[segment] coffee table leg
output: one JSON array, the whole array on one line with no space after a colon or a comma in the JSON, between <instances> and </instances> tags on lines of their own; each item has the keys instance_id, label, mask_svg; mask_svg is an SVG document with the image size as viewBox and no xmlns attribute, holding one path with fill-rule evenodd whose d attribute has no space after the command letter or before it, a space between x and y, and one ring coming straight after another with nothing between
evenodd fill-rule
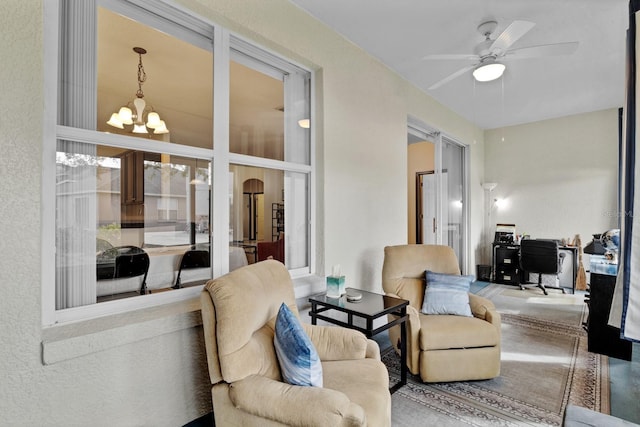
<instances>
[{"instance_id":1,"label":"coffee table leg","mask_svg":"<svg viewBox=\"0 0 640 427\"><path fill-rule=\"evenodd\" d=\"M406 340L407 336L406 327L406 320L400 324L401 330L401 379L400 384L404 386L407 382L407 345ZM406 316L406 309L403 309L402 312L403 317Z\"/></svg>"},{"instance_id":2,"label":"coffee table leg","mask_svg":"<svg viewBox=\"0 0 640 427\"><path fill-rule=\"evenodd\" d=\"M312 325L316 325L317 324L316 313L317 305L316 303L312 301L311 304L310 314L311 318L311 323Z\"/></svg>"}]
</instances>

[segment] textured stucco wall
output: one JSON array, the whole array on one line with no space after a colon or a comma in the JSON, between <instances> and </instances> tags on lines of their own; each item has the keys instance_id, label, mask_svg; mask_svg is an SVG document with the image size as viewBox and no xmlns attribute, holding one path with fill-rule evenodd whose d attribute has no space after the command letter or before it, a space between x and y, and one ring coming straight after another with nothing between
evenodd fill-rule
<instances>
[{"instance_id":1,"label":"textured stucco wall","mask_svg":"<svg viewBox=\"0 0 640 427\"><path fill-rule=\"evenodd\" d=\"M41 180L44 103L43 0L4 0L0 6L0 86L0 184L3 202L0 207L2 237L0 319L0 425L159 425L177 426L188 422L211 410L200 326L182 326L182 316L171 313L161 319L138 316L130 326L116 322L102 331L89 322L74 325L75 338L51 344L59 358L54 364L43 365L43 343L53 334L41 327L41 286L53 286L51 277L41 278ZM318 109L317 152L319 166L317 223L320 267L341 263L350 285L379 290L383 245L405 243L407 230L407 173L406 120L410 114L471 145L472 187L476 187L482 175L482 133L417 90L351 44L331 32L285 0L223 0L209 1L183 0L182 5L317 70ZM483 220L479 211L472 217L472 235L476 234L473 223ZM472 204L479 208L480 190L472 194ZM152 325L166 326L166 331L153 329Z\"/></svg>"}]
</instances>

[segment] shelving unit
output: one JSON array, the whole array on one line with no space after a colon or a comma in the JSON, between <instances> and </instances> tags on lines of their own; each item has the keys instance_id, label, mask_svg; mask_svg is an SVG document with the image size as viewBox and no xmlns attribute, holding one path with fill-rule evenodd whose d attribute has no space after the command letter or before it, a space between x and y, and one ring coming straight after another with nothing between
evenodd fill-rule
<instances>
[{"instance_id":1,"label":"shelving unit","mask_svg":"<svg viewBox=\"0 0 640 427\"><path fill-rule=\"evenodd\" d=\"M284 203L272 203L272 241L278 240L280 234L284 232Z\"/></svg>"}]
</instances>

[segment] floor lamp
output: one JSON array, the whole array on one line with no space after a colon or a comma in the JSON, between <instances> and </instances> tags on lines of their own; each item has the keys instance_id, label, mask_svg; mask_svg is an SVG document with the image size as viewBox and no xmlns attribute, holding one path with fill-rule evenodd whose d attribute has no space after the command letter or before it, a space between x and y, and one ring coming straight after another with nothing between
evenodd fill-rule
<instances>
[{"instance_id":1,"label":"floor lamp","mask_svg":"<svg viewBox=\"0 0 640 427\"><path fill-rule=\"evenodd\" d=\"M487 264L491 265L491 232L492 222L493 200L491 193L497 187L497 183L493 183L489 182L482 185L485 192L485 223L484 227L485 231L485 244L484 257Z\"/></svg>"}]
</instances>

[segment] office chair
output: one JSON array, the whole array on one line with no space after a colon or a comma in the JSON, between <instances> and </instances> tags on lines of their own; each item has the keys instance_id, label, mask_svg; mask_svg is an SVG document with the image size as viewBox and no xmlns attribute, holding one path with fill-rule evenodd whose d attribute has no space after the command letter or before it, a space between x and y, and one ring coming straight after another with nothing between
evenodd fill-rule
<instances>
[{"instance_id":1,"label":"office chair","mask_svg":"<svg viewBox=\"0 0 640 427\"><path fill-rule=\"evenodd\" d=\"M140 290L140 294L143 295L147 293L146 281L150 263L149 255L140 248L133 246L127 246L125 247L118 247L113 249L118 250L118 254L115 258L114 279L120 278L133 277L144 275Z\"/></svg>"},{"instance_id":2,"label":"office chair","mask_svg":"<svg viewBox=\"0 0 640 427\"><path fill-rule=\"evenodd\" d=\"M557 276L562 270L561 269L565 254L559 252L558 242L554 240L538 239L523 239L520 244L520 264L523 272L538 273L538 283L534 285L540 288L546 296L548 295L547 288L557 289L565 293L564 287L556 286L545 286L542 282L542 274L552 274ZM524 291L526 283L520 283L520 289Z\"/></svg>"},{"instance_id":3,"label":"office chair","mask_svg":"<svg viewBox=\"0 0 640 427\"><path fill-rule=\"evenodd\" d=\"M173 289L179 289L181 286L180 277L183 269L204 268L210 267L210 254L208 250L188 250L183 254L179 268L177 277Z\"/></svg>"}]
</instances>

